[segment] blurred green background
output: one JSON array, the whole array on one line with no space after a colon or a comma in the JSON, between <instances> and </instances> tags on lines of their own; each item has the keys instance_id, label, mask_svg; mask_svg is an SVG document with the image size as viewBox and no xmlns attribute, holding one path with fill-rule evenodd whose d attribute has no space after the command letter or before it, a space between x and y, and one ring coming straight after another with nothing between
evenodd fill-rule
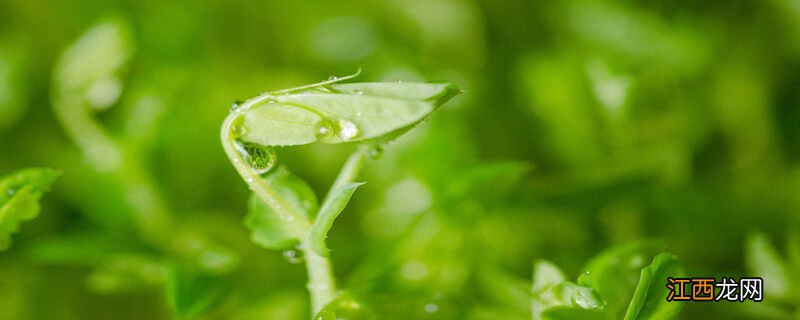
<instances>
[{"instance_id":1,"label":"blurred green background","mask_svg":"<svg viewBox=\"0 0 800 320\"><path fill-rule=\"evenodd\" d=\"M235 100L363 70L357 81L451 81L466 91L435 113L431 119L386 148L382 159L369 161L361 179L367 181L334 226L329 242L339 284L357 294L371 297L373 307L390 319L530 319L528 291L532 261L549 258L575 278L585 262L603 249L642 239L660 239L680 260L690 276L755 276L744 256L747 235L762 231L777 248L795 247L800 198L800 5L795 1L617 1L405 0L383 1L78 1L0 0L0 175L28 166L47 166L64 171L51 192L43 197L41 217L24 224L11 249L0 254L0 319L170 319L162 288L170 273L158 261L200 261L224 286L216 288L220 301L204 319L299 319L308 317L304 268L251 243L242 224L248 191L223 154L218 138L219 126ZM105 20L123 27L122 53L129 59L92 116L126 155L121 169L92 160L72 139L54 111L59 89L73 75L56 73L61 54L86 31ZM278 150L279 161L307 181L322 195L353 146L312 145ZM798 280L778 285L765 275L765 286L789 286L766 313L747 303L686 303L681 319L785 317L795 313ZM166 250L138 233L134 215L154 211L172 219L175 237Z\"/></svg>"}]
</instances>

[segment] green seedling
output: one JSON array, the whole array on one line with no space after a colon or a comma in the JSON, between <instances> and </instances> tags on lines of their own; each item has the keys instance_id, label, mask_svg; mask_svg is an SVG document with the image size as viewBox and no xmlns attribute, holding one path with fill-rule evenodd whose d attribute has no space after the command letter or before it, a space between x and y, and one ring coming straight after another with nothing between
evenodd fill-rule
<instances>
[{"instance_id":1,"label":"green seedling","mask_svg":"<svg viewBox=\"0 0 800 320\"><path fill-rule=\"evenodd\" d=\"M239 104L234 104L221 129L221 141L225 151L234 167L253 192L245 225L252 231L252 241L267 249L290 250L291 256L303 253L307 271L312 313L317 314L339 295L336 285L325 239L336 218L344 209L356 189L364 183L354 181L366 159L383 145L417 125L443 104L460 92L453 84L443 82L421 83L340 83L358 74L305 86L262 94ZM303 145L316 142L333 144L346 143L358 144L358 148L347 160L321 204L305 182L277 164L275 147Z\"/></svg>"}]
</instances>

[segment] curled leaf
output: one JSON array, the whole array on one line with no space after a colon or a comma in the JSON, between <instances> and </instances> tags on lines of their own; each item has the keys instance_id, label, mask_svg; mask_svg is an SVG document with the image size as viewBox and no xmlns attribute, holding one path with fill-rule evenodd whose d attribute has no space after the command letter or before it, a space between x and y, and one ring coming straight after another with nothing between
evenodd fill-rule
<instances>
[{"instance_id":1,"label":"curled leaf","mask_svg":"<svg viewBox=\"0 0 800 320\"><path fill-rule=\"evenodd\" d=\"M432 112L459 92L455 86L449 83L355 83L351 84L336 84L313 87L303 90L259 97L257 102L251 101L248 108L239 111L242 115L241 126L246 129L239 139L267 146L277 146L300 145L320 141L327 143L338 143L376 139L401 132L420 122Z\"/></svg>"}]
</instances>

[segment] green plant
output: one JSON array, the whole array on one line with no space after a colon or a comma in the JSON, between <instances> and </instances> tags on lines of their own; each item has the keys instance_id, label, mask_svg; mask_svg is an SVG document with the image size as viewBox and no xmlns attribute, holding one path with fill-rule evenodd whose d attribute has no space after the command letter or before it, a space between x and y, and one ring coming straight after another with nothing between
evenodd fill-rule
<instances>
[{"instance_id":1,"label":"green plant","mask_svg":"<svg viewBox=\"0 0 800 320\"><path fill-rule=\"evenodd\" d=\"M60 174L60 172L45 168L31 168L22 170L0 177L0 251L8 249L11 243L11 234L17 232L22 222L30 220L34 218L39 214L40 208L38 201L44 192L48 191L49 187Z\"/></svg>"},{"instance_id":2,"label":"green plant","mask_svg":"<svg viewBox=\"0 0 800 320\"><path fill-rule=\"evenodd\" d=\"M584 268L576 283L568 281L561 270L553 264L543 260L535 263L534 268L531 305L534 320L609 319L673 319L680 311L683 305L679 302L669 302L665 299L668 293L665 287L668 277L679 277L683 275L683 270L674 257L668 253L655 254L659 251L658 246L651 243L635 243L609 249L595 256ZM654 256L652 262L645 267L646 260Z\"/></svg>"},{"instance_id":3,"label":"green plant","mask_svg":"<svg viewBox=\"0 0 800 320\"><path fill-rule=\"evenodd\" d=\"M234 104L221 129L221 140L225 151L236 170L253 192L245 224L252 231L252 240L263 247L270 249L296 250L303 253L307 271L312 313L327 319L333 311L320 312L339 295L333 274L325 239L336 217L342 212L356 188L363 184L354 181L366 158L381 152L381 146L410 129L459 92L454 85L447 83L362 83L339 84L352 78L358 74L314 84L263 94L239 104ZM348 158L320 205L310 186L281 166L276 167L275 147L309 144L317 141L327 143L357 143L357 150Z\"/></svg>"}]
</instances>

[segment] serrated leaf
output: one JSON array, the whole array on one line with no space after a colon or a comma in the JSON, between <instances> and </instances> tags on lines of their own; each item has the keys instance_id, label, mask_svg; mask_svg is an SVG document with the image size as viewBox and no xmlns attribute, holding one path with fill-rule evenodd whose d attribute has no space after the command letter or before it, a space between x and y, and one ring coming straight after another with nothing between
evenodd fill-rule
<instances>
[{"instance_id":1,"label":"serrated leaf","mask_svg":"<svg viewBox=\"0 0 800 320\"><path fill-rule=\"evenodd\" d=\"M243 223L251 232L251 240L264 248L279 250L291 247L297 243L301 235L295 234L288 228L286 224L274 210L254 194L251 194L248 207L248 213ZM291 210L302 214L306 219L318 210L318 201L313 191L303 180L292 174L283 166L273 169L262 178L277 192Z\"/></svg>"},{"instance_id":2,"label":"serrated leaf","mask_svg":"<svg viewBox=\"0 0 800 320\"><path fill-rule=\"evenodd\" d=\"M789 299L789 286L791 277L789 271L787 263L781 256L776 248L772 245L764 234L758 233L748 237L746 241L745 255L748 271L763 278L765 283L771 284L764 287L764 294L770 297L781 299Z\"/></svg>"},{"instance_id":3,"label":"serrated leaf","mask_svg":"<svg viewBox=\"0 0 800 320\"><path fill-rule=\"evenodd\" d=\"M548 310L542 314L542 319L547 320L613 320L613 317L601 311L577 308L563 307L557 307Z\"/></svg>"},{"instance_id":4,"label":"serrated leaf","mask_svg":"<svg viewBox=\"0 0 800 320\"><path fill-rule=\"evenodd\" d=\"M228 286L224 278L217 276L199 273L178 267L174 267L169 274L166 289L167 299L170 306L177 316L196 316L205 314L220 302L225 297Z\"/></svg>"},{"instance_id":5,"label":"serrated leaf","mask_svg":"<svg viewBox=\"0 0 800 320\"><path fill-rule=\"evenodd\" d=\"M669 293L665 288L668 277L679 277L683 276L684 272L674 256L668 253L662 253L655 257L650 265L642 269L640 279L625 316L624 320L649 319L672 319L679 313L683 305L682 303L669 302L665 299Z\"/></svg>"},{"instance_id":6,"label":"serrated leaf","mask_svg":"<svg viewBox=\"0 0 800 320\"><path fill-rule=\"evenodd\" d=\"M310 233L310 244L312 249L318 254L322 256L328 256L329 250L325 244L325 240L328 232L332 226L333 222L346 206L356 188L365 183L349 183L333 191L331 195L322 206L317 217L312 226Z\"/></svg>"},{"instance_id":7,"label":"serrated leaf","mask_svg":"<svg viewBox=\"0 0 800 320\"><path fill-rule=\"evenodd\" d=\"M649 260L660 252L660 246L653 242L638 242L606 250L594 257L585 268L585 275L580 278L580 284L593 287L607 303L606 311L616 317L621 317L627 308L639 281L641 270Z\"/></svg>"},{"instance_id":8,"label":"serrated leaf","mask_svg":"<svg viewBox=\"0 0 800 320\"><path fill-rule=\"evenodd\" d=\"M45 168L34 168L32 169L24 169L3 177L0 181L0 250L7 249L10 245L11 240L10 235L18 231L21 223L35 218L38 214L40 210L38 201L43 193L47 191L52 183L60 174L59 172Z\"/></svg>"},{"instance_id":9,"label":"serrated leaf","mask_svg":"<svg viewBox=\"0 0 800 320\"><path fill-rule=\"evenodd\" d=\"M454 85L447 83L355 83L322 86L303 91L278 94L243 111L241 126L247 130L239 139L267 146L281 146L306 144L318 141L329 143L339 143L375 139L402 131L416 124L460 91Z\"/></svg>"}]
</instances>

